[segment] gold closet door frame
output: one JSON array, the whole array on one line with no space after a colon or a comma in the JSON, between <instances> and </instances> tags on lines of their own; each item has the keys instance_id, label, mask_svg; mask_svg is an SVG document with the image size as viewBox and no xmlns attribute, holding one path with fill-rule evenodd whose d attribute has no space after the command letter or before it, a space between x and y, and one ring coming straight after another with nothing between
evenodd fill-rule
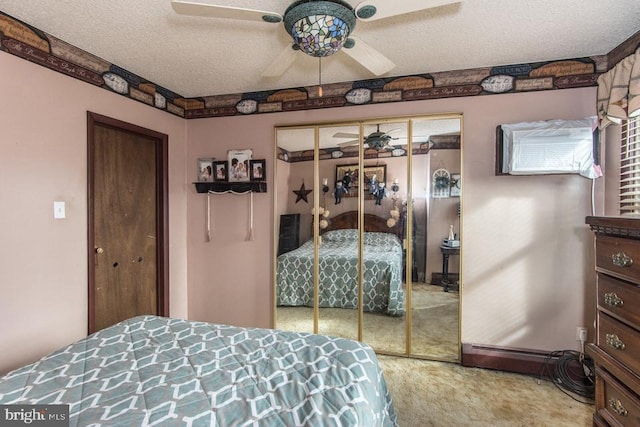
<instances>
[{"instance_id":1,"label":"gold closet door frame","mask_svg":"<svg viewBox=\"0 0 640 427\"><path fill-rule=\"evenodd\" d=\"M403 243L406 254L404 266L407 291L405 302L406 311L405 324L405 353L386 352L378 349L376 353L435 360L427 356L412 354L412 274L413 252L412 248L413 224L413 150L412 150L414 123L419 120L458 119L460 123L460 152L461 160L460 175L464 183L463 153L464 135L463 113L441 113L436 114L401 116L319 123L314 123L274 127L274 139L276 143L272 164L277 165L277 152L278 130L314 128L314 175L313 184L315 189L320 188L319 158L320 146L319 131L321 127L336 126L359 126L359 139L364 140L364 125L391 123L403 123L407 125L407 208L406 225ZM363 340L364 312L362 302L363 298L364 238L364 192L358 192L358 225L359 243L358 254L359 258L358 269L358 342ZM319 326L319 219L320 192L314 190L313 205L314 274L313 332L318 334ZM277 262L278 228L275 224L278 217L277 210L278 204L276 191L274 191L274 220L272 276L272 308L271 323L273 328L277 327L276 322L277 304L277 285L276 274ZM458 363L460 359L461 348L462 300L460 297L458 313ZM364 164L364 145L360 143L358 157L359 168ZM462 294L463 285L462 268L459 269L459 293ZM364 188L364 174L358 174L358 188ZM274 183L278 182L278 168L274 166ZM460 218L463 212L463 196L460 196ZM463 221L460 221L460 234L463 235ZM460 252L460 265L462 265L463 251Z\"/></svg>"}]
</instances>

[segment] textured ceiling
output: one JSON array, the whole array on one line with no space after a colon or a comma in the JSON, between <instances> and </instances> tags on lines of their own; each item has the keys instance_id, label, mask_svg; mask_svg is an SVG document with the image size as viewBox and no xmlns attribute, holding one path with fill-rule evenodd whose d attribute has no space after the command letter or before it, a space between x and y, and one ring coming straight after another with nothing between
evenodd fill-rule
<instances>
[{"instance_id":1,"label":"textured ceiling","mask_svg":"<svg viewBox=\"0 0 640 427\"><path fill-rule=\"evenodd\" d=\"M0 0L0 10L37 28L186 97L241 93L313 85L318 83L318 60L300 53L293 65L279 78L262 78L261 73L291 41L282 25L175 15L169 0L59 0L44 2L40 0ZM466 0L460 3L372 22L358 22L354 33L397 65L386 77L601 55L606 54L640 29L640 0ZM375 76L342 52L322 60L322 82L329 83L370 79ZM284 12L291 0L260 1L256 0L190 0L197 2ZM354 7L361 0L351 0Z\"/></svg>"}]
</instances>

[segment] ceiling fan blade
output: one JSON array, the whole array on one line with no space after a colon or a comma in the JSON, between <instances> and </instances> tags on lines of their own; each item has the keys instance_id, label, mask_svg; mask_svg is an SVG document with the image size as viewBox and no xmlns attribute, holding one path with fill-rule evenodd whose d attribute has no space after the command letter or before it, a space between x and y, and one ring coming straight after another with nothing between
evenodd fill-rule
<instances>
[{"instance_id":1,"label":"ceiling fan blade","mask_svg":"<svg viewBox=\"0 0 640 427\"><path fill-rule=\"evenodd\" d=\"M353 139L354 138L359 138L359 134L354 133L350 133L338 132L333 135L334 138L349 138Z\"/></svg>"},{"instance_id":2,"label":"ceiling fan blade","mask_svg":"<svg viewBox=\"0 0 640 427\"><path fill-rule=\"evenodd\" d=\"M392 2L385 0L369 0L362 2L356 6L355 10L357 18L364 21L370 21L382 19L403 14L432 8L449 4L458 3L462 0L407 0ZM372 9L375 13L370 17Z\"/></svg>"},{"instance_id":3,"label":"ceiling fan blade","mask_svg":"<svg viewBox=\"0 0 640 427\"><path fill-rule=\"evenodd\" d=\"M431 135L413 135L412 138L413 140L420 139L424 139L429 137ZM409 138L406 136L400 136L398 137L393 137L390 139L395 140L406 140Z\"/></svg>"},{"instance_id":4,"label":"ceiling fan blade","mask_svg":"<svg viewBox=\"0 0 640 427\"><path fill-rule=\"evenodd\" d=\"M250 9L223 6L189 2L186 1L172 0L171 4L175 12L182 15L209 17L228 19L246 20L273 23L277 23L282 22L282 15L277 13Z\"/></svg>"},{"instance_id":5,"label":"ceiling fan blade","mask_svg":"<svg viewBox=\"0 0 640 427\"><path fill-rule=\"evenodd\" d=\"M267 68L261 73L262 77L279 77L291 66L298 56L296 51L291 44L285 48Z\"/></svg>"},{"instance_id":6,"label":"ceiling fan blade","mask_svg":"<svg viewBox=\"0 0 640 427\"><path fill-rule=\"evenodd\" d=\"M356 37L350 37L355 43L353 47L340 49L370 71L375 75L381 75L386 73L395 67L395 64L383 55L365 43L360 39Z\"/></svg>"},{"instance_id":7,"label":"ceiling fan blade","mask_svg":"<svg viewBox=\"0 0 640 427\"><path fill-rule=\"evenodd\" d=\"M340 147L350 146L357 145L359 144L359 140L353 140L351 141L347 141L336 144Z\"/></svg>"}]
</instances>

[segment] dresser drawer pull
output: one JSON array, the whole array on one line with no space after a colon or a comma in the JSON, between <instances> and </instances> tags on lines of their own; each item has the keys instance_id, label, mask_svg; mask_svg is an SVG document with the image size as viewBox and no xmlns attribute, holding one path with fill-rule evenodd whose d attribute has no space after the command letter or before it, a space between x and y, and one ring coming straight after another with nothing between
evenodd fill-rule
<instances>
[{"instance_id":1,"label":"dresser drawer pull","mask_svg":"<svg viewBox=\"0 0 640 427\"><path fill-rule=\"evenodd\" d=\"M615 292L610 292L612 293L605 293L604 296L604 301L607 305L615 307L619 307L623 306L624 302L623 301Z\"/></svg>"},{"instance_id":2,"label":"dresser drawer pull","mask_svg":"<svg viewBox=\"0 0 640 427\"><path fill-rule=\"evenodd\" d=\"M624 350L626 346L625 345L623 341L615 334L606 334L606 343L611 347L617 350Z\"/></svg>"},{"instance_id":3,"label":"dresser drawer pull","mask_svg":"<svg viewBox=\"0 0 640 427\"><path fill-rule=\"evenodd\" d=\"M615 266L620 267L629 267L633 264L633 260L627 255L623 252L618 252L620 253L614 254L612 256L612 261Z\"/></svg>"},{"instance_id":4,"label":"dresser drawer pull","mask_svg":"<svg viewBox=\"0 0 640 427\"><path fill-rule=\"evenodd\" d=\"M627 416L628 412L624 407L621 401L616 399L610 399L609 402L609 406L612 411L621 416Z\"/></svg>"}]
</instances>

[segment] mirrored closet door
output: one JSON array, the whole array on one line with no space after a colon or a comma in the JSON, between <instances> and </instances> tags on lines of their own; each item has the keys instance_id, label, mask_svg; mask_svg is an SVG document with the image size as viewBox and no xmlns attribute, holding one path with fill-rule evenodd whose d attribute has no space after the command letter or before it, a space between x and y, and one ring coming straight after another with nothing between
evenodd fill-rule
<instances>
[{"instance_id":1,"label":"mirrored closet door","mask_svg":"<svg viewBox=\"0 0 640 427\"><path fill-rule=\"evenodd\" d=\"M439 360L458 360L460 352L459 324L460 300L461 226L462 163L461 140L462 118L458 116L445 116L414 119L413 124L413 141L426 141L413 150L411 174L412 178L413 222L412 238L413 266L414 271L411 296L411 353ZM452 231L454 239L449 242L449 235Z\"/></svg>"},{"instance_id":2,"label":"mirrored closet door","mask_svg":"<svg viewBox=\"0 0 640 427\"><path fill-rule=\"evenodd\" d=\"M275 266L277 273L275 295L277 307L274 318L278 329L312 333L317 331L317 315L314 310L315 302L315 288L314 277L317 273L314 238L312 230L312 211L314 204L314 189L315 141L315 127L302 127L276 130L277 141L275 167L275 230L277 234L274 238L276 255ZM302 254L296 259L290 258L293 252Z\"/></svg>"},{"instance_id":3,"label":"mirrored closet door","mask_svg":"<svg viewBox=\"0 0 640 427\"><path fill-rule=\"evenodd\" d=\"M274 326L279 329L334 335L366 342L378 352L455 361L459 359L460 226L461 148L462 117L458 114L424 117L380 118L349 122L280 127L276 129L275 193ZM446 272L443 261L445 254L448 260Z\"/></svg>"}]
</instances>

